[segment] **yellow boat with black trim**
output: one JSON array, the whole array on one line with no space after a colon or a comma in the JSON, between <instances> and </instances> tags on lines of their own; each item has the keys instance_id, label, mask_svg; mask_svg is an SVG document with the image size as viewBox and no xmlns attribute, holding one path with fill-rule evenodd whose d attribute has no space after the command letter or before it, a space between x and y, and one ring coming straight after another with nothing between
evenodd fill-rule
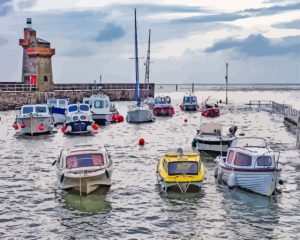
<instances>
[{"instance_id":1,"label":"yellow boat with black trim","mask_svg":"<svg viewBox=\"0 0 300 240\"><path fill-rule=\"evenodd\" d=\"M183 193L188 192L193 192L201 190L202 183L205 178L205 168L198 153L189 152L185 152L180 148L175 152L170 152L164 155L159 161L157 167L157 176L158 184L160 185L161 191L167 192L170 191L179 191Z\"/></svg>"}]
</instances>

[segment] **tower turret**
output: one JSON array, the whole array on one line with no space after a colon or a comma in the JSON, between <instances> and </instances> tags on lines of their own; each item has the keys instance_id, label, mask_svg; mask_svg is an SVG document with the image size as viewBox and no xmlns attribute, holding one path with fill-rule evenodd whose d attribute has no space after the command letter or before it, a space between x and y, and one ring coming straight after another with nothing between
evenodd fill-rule
<instances>
[{"instance_id":1,"label":"tower turret","mask_svg":"<svg viewBox=\"0 0 300 240\"><path fill-rule=\"evenodd\" d=\"M38 90L43 91L51 91L53 88L53 82L52 67L51 58L55 53L55 49L50 48L50 42L37 37L36 32L31 26L32 23L31 18L27 18L27 26L24 30L24 39L19 39L19 45L23 47L23 55L22 78L22 82L26 84L31 84L36 86Z\"/></svg>"}]
</instances>

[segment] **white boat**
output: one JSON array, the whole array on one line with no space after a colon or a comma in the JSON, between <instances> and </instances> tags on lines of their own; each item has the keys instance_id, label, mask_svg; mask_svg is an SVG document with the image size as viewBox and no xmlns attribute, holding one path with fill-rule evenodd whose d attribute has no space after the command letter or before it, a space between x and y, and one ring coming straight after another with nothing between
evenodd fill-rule
<instances>
[{"instance_id":1,"label":"white boat","mask_svg":"<svg viewBox=\"0 0 300 240\"><path fill-rule=\"evenodd\" d=\"M153 108L155 104L155 99L152 97L147 97L147 98L143 100L143 103L149 106L150 109L154 109Z\"/></svg>"},{"instance_id":2,"label":"white boat","mask_svg":"<svg viewBox=\"0 0 300 240\"><path fill-rule=\"evenodd\" d=\"M79 103L77 104L72 104L68 106L66 114L66 119L65 123L61 129L62 129L63 133L68 134L94 134L98 133L99 127L93 120L89 105L85 104L81 104Z\"/></svg>"},{"instance_id":3,"label":"white boat","mask_svg":"<svg viewBox=\"0 0 300 240\"><path fill-rule=\"evenodd\" d=\"M32 135L49 133L53 130L54 126L54 120L50 113L47 105L45 104L37 104L35 105L23 105L19 111L17 113L16 119L13 125L13 126L17 132L18 135Z\"/></svg>"},{"instance_id":4,"label":"white boat","mask_svg":"<svg viewBox=\"0 0 300 240\"><path fill-rule=\"evenodd\" d=\"M198 100L197 102L197 97L192 93L188 93L183 97L182 104L180 106L181 110L186 111L198 111L199 109Z\"/></svg>"},{"instance_id":5,"label":"white boat","mask_svg":"<svg viewBox=\"0 0 300 240\"><path fill-rule=\"evenodd\" d=\"M47 101L48 108L54 119L54 124L61 124L65 122L66 118L66 112L69 102L69 100L68 99L64 99L48 98Z\"/></svg>"},{"instance_id":6,"label":"white boat","mask_svg":"<svg viewBox=\"0 0 300 240\"><path fill-rule=\"evenodd\" d=\"M278 167L279 156L276 157L276 153L268 148L265 140L260 138L238 138L233 141L229 149L226 157L220 156L216 158L217 166L215 170L215 176L219 182L224 182L231 188L237 187L256 193L267 196L273 195L276 191L278 183L282 184L282 180L279 179L281 171Z\"/></svg>"},{"instance_id":7,"label":"white boat","mask_svg":"<svg viewBox=\"0 0 300 240\"><path fill-rule=\"evenodd\" d=\"M135 59L135 63L136 83L135 93L136 99L136 104L133 105L129 107L126 118L129 123L137 123L150 122L154 121L154 117L153 114L148 105L147 105L142 102L141 101L139 85L139 71L138 52L137 33L136 12L136 8L135 11Z\"/></svg>"},{"instance_id":8,"label":"white boat","mask_svg":"<svg viewBox=\"0 0 300 240\"><path fill-rule=\"evenodd\" d=\"M111 103L109 97L103 93L99 92L100 93L90 96L92 97L87 98L83 98L83 103L88 104L92 113L92 117L95 122L99 124L104 125L107 123L110 123L115 121L114 116L119 115L119 114L114 104Z\"/></svg>"},{"instance_id":9,"label":"white boat","mask_svg":"<svg viewBox=\"0 0 300 240\"><path fill-rule=\"evenodd\" d=\"M221 152L226 153L231 143L235 138L236 140L235 134L237 130L237 127L235 126L230 127L228 133L226 134L224 133L222 125L218 123L212 122L210 123L202 123L200 126L200 130L197 130L197 134L194 139L193 142L193 147L197 148L198 151L202 152L210 152L219 154Z\"/></svg>"},{"instance_id":10,"label":"white boat","mask_svg":"<svg viewBox=\"0 0 300 240\"><path fill-rule=\"evenodd\" d=\"M75 190L79 192L84 194L88 194L96 190L101 186L111 186L111 179L113 167L113 163L105 147L101 147L93 145L77 145L70 148L66 148L62 150L58 159L54 161L52 165L56 165L57 171L57 178L60 188L67 190Z\"/></svg>"}]
</instances>

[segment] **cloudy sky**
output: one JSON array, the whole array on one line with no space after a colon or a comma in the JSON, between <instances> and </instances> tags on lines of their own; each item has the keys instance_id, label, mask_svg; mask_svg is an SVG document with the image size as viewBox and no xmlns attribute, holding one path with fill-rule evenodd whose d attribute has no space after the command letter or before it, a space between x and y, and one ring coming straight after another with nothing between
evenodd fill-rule
<instances>
[{"instance_id":1,"label":"cloudy sky","mask_svg":"<svg viewBox=\"0 0 300 240\"><path fill-rule=\"evenodd\" d=\"M16 0L0 0L0 81L21 81L22 48L18 44L18 39L22 38L27 16L31 17L38 36L51 42L52 47L56 49L56 54L53 58L53 67L54 81L58 83L99 81L99 74L103 75L103 82L134 82L134 62L130 59L134 53L134 8L137 8L138 24L139 57L145 57L147 50L148 28L152 30L151 49L152 62L149 81L157 83L224 83L225 63L229 62L229 79L231 83L300 83L300 1L290 0L164 0L157 1L153 0L138 1L134 0ZM140 79L144 80L144 59L140 59Z\"/></svg>"}]
</instances>

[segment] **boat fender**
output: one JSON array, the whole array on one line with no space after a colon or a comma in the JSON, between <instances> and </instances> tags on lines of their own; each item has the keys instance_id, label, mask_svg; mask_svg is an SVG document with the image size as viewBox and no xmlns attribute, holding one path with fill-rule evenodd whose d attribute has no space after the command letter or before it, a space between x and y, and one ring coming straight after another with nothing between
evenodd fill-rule
<instances>
[{"instance_id":1,"label":"boat fender","mask_svg":"<svg viewBox=\"0 0 300 240\"><path fill-rule=\"evenodd\" d=\"M192 142L192 148L196 148L197 146L197 140L194 138Z\"/></svg>"},{"instance_id":2,"label":"boat fender","mask_svg":"<svg viewBox=\"0 0 300 240\"><path fill-rule=\"evenodd\" d=\"M109 173L106 169L105 171L105 174L108 179L109 177Z\"/></svg>"},{"instance_id":3,"label":"boat fender","mask_svg":"<svg viewBox=\"0 0 300 240\"><path fill-rule=\"evenodd\" d=\"M66 128L67 132L71 132L72 130L72 126L67 126L67 130Z\"/></svg>"},{"instance_id":4,"label":"boat fender","mask_svg":"<svg viewBox=\"0 0 300 240\"><path fill-rule=\"evenodd\" d=\"M228 180L228 185L229 189L233 189L235 185L235 175L232 171L229 175Z\"/></svg>"},{"instance_id":5,"label":"boat fender","mask_svg":"<svg viewBox=\"0 0 300 240\"><path fill-rule=\"evenodd\" d=\"M281 185L285 184L283 183L285 182L281 179L279 179L278 183Z\"/></svg>"},{"instance_id":6,"label":"boat fender","mask_svg":"<svg viewBox=\"0 0 300 240\"><path fill-rule=\"evenodd\" d=\"M222 182L222 178L223 174L222 170L219 171L218 169L217 179L218 183L221 183Z\"/></svg>"},{"instance_id":7,"label":"boat fender","mask_svg":"<svg viewBox=\"0 0 300 240\"><path fill-rule=\"evenodd\" d=\"M92 128L89 124L89 126L87 126L87 130L88 132L92 132Z\"/></svg>"},{"instance_id":8,"label":"boat fender","mask_svg":"<svg viewBox=\"0 0 300 240\"><path fill-rule=\"evenodd\" d=\"M64 178L64 174L62 174L60 180L61 184L63 182Z\"/></svg>"},{"instance_id":9,"label":"boat fender","mask_svg":"<svg viewBox=\"0 0 300 240\"><path fill-rule=\"evenodd\" d=\"M214 176L217 180L218 174L218 167L215 167L214 172Z\"/></svg>"}]
</instances>

